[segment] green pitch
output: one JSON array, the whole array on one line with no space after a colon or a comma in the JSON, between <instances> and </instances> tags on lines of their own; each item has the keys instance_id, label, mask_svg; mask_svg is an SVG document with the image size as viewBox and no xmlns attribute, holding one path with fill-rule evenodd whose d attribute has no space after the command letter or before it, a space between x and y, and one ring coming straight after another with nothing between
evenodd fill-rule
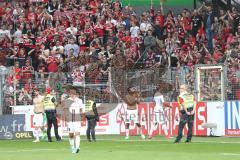
<instances>
[{"instance_id":1,"label":"green pitch","mask_svg":"<svg viewBox=\"0 0 240 160\"><path fill-rule=\"evenodd\" d=\"M163 4L166 6L186 6L186 8L190 6L191 8L193 5L193 0L168 0ZM151 0L123 0L121 1L124 6L131 4L129 5L133 6L150 6L151 2ZM160 0L152 0L154 6L159 6L160 4Z\"/></svg>"},{"instance_id":2,"label":"green pitch","mask_svg":"<svg viewBox=\"0 0 240 160\"><path fill-rule=\"evenodd\" d=\"M205 138L193 137L193 142L189 144L182 143L178 144L173 144L173 138L167 141L162 137L155 137L151 140L141 140L140 137L130 137L130 140L124 140L124 136L97 136L98 140L99 141L90 143L86 141L86 136L81 137L81 149L79 154L71 154L69 144L67 139L60 143L55 142L51 143L43 142L35 144L28 140L15 141L1 140L0 143L0 159L3 160L76 160L140 160L240 160L240 138Z\"/></svg>"}]
</instances>

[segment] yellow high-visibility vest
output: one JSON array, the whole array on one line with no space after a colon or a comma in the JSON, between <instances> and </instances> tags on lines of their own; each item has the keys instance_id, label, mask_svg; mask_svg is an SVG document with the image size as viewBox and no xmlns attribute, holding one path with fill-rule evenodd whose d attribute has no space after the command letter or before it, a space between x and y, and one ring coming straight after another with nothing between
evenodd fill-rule
<instances>
[{"instance_id":1,"label":"yellow high-visibility vest","mask_svg":"<svg viewBox=\"0 0 240 160\"><path fill-rule=\"evenodd\" d=\"M52 101L52 97L53 98L55 97L50 94L47 94L44 99L43 101L44 109L47 110L55 110L55 105Z\"/></svg>"},{"instance_id":2,"label":"yellow high-visibility vest","mask_svg":"<svg viewBox=\"0 0 240 160\"><path fill-rule=\"evenodd\" d=\"M179 99L182 98L184 102L184 107L187 109L193 107L194 107L194 96L192 94L186 93L184 94L179 96L178 101L178 102L181 107L181 111L183 109Z\"/></svg>"},{"instance_id":3,"label":"yellow high-visibility vest","mask_svg":"<svg viewBox=\"0 0 240 160\"><path fill-rule=\"evenodd\" d=\"M85 111L86 113L92 111L92 106L93 108L94 101L90 100L87 100L85 106Z\"/></svg>"}]
</instances>

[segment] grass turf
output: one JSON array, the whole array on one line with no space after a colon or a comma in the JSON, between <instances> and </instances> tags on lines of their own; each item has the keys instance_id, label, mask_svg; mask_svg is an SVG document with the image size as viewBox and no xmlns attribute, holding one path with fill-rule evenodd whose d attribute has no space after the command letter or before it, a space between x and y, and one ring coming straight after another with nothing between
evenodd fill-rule
<instances>
[{"instance_id":1,"label":"grass turf","mask_svg":"<svg viewBox=\"0 0 240 160\"><path fill-rule=\"evenodd\" d=\"M84 135L81 139L81 149L79 154L72 154L70 150L69 144L67 139L62 142L57 143L57 142L50 143L46 142L41 142L36 144L31 142L33 140L0 140L0 154L1 160L41 160L45 159L50 160L73 160L77 159L86 160L146 160L148 159L153 160L206 160L240 160L240 138L212 137L193 137L193 142L189 144L182 143L178 144L173 144L173 138L167 141L162 137L155 137L151 140L141 140L139 136L135 137L135 136L130 137L130 140L124 140L124 136L97 136L98 140L97 142L87 142Z\"/></svg>"}]
</instances>

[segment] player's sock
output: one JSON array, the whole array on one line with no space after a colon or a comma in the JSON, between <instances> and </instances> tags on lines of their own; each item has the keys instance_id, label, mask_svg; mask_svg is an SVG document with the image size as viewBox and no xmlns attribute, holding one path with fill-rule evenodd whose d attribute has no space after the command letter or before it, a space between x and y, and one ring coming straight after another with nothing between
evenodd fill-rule
<instances>
[{"instance_id":1,"label":"player's sock","mask_svg":"<svg viewBox=\"0 0 240 160\"><path fill-rule=\"evenodd\" d=\"M126 136L129 137L129 129L126 129Z\"/></svg>"},{"instance_id":2,"label":"player's sock","mask_svg":"<svg viewBox=\"0 0 240 160\"><path fill-rule=\"evenodd\" d=\"M151 127L150 131L149 138L152 138L153 132L155 129L156 124L153 124Z\"/></svg>"},{"instance_id":3,"label":"player's sock","mask_svg":"<svg viewBox=\"0 0 240 160\"><path fill-rule=\"evenodd\" d=\"M71 149L74 150L75 149L75 145L74 138L69 138L69 141Z\"/></svg>"},{"instance_id":4,"label":"player's sock","mask_svg":"<svg viewBox=\"0 0 240 160\"><path fill-rule=\"evenodd\" d=\"M35 129L34 132L36 139L36 141L39 141L39 129Z\"/></svg>"},{"instance_id":5,"label":"player's sock","mask_svg":"<svg viewBox=\"0 0 240 160\"><path fill-rule=\"evenodd\" d=\"M38 130L38 136L41 137L43 133L40 127Z\"/></svg>"},{"instance_id":6,"label":"player's sock","mask_svg":"<svg viewBox=\"0 0 240 160\"><path fill-rule=\"evenodd\" d=\"M42 136L43 134L42 138L43 140L47 140L47 133L45 129L42 131Z\"/></svg>"},{"instance_id":7,"label":"player's sock","mask_svg":"<svg viewBox=\"0 0 240 160\"><path fill-rule=\"evenodd\" d=\"M76 149L79 149L80 147L80 135L76 135L75 137L75 141Z\"/></svg>"},{"instance_id":8,"label":"player's sock","mask_svg":"<svg viewBox=\"0 0 240 160\"><path fill-rule=\"evenodd\" d=\"M168 139L170 135L168 133L167 127L165 123L164 125L163 123L162 128L166 137L166 139Z\"/></svg>"},{"instance_id":9,"label":"player's sock","mask_svg":"<svg viewBox=\"0 0 240 160\"><path fill-rule=\"evenodd\" d=\"M142 127L139 127L140 131L140 134L142 139L145 139L145 135L143 134Z\"/></svg>"},{"instance_id":10,"label":"player's sock","mask_svg":"<svg viewBox=\"0 0 240 160\"><path fill-rule=\"evenodd\" d=\"M129 136L129 129L126 129L126 138L130 137Z\"/></svg>"},{"instance_id":11,"label":"player's sock","mask_svg":"<svg viewBox=\"0 0 240 160\"><path fill-rule=\"evenodd\" d=\"M167 128L165 123L164 125L163 123L162 128L164 132L165 136L169 134L168 133Z\"/></svg>"},{"instance_id":12,"label":"player's sock","mask_svg":"<svg viewBox=\"0 0 240 160\"><path fill-rule=\"evenodd\" d=\"M151 139L153 134L153 127L151 127L150 132L148 136L149 139Z\"/></svg>"}]
</instances>

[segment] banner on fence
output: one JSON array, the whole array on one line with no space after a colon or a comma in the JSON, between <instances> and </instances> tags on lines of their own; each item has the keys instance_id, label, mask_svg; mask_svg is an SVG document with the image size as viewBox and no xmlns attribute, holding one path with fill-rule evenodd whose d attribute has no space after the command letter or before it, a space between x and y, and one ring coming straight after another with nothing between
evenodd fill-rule
<instances>
[{"instance_id":1,"label":"banner on fence","mask_svg":"<svg viewBox=\"0 0 240 160\"><path fill-rule=\"evenodd\" d=\"M25 116L24 114L21 114L17 115L1 115L0 118L0 139L14 139L15 136L14 136L16 132L20 132L25 130Z\"/></svg>"},{"instance_id":2,"label":"banner on fence","mask_svg":"<svg viewBox=\"0 0 240 160\"><path fill-rule=\"evenodd\" d=\"M201 136L240 136L240 118L239 101L230 101L226 102L198 102L196 108L195 119L193 131L194 135ZM100 119L96 127L96 134L118 134L125 135L125 124L127 105L123 103L119 103L116 108L112 110L108 113L100 115ZM139 121L142 126L143 132L146 135L150 133L150 129L153 125L153 113L154 103L140 103L138 106ZM180 118L179 110L179 106L177 102L173 102L169 107L165 108L165 113L167 120L167 127L172 136L176 136L178 131L178 126ZM13 106L13 114L24 114L25 116L24 122L26 121L25 127L25 131L33 131L33 106ZM64 119L61 109L56 112L58 113L57 120L58 118L59 131L60 135L64 136L68 135L67 124ZM132 121L130 124L130 135L136 135L140 133L140 131L136 125ZM160 123L155 130L153 134L156 135L163 135L162 127ZM86 134L87 121L82 121L81 133ZM212 128L204 126L203 128L203 124L211 124L216 126ZM185 136L187 133L187 125L186 125L183 132ZM1 129L0 132L6 128ZM54 135L53 130L52 131L52 135ZM8 123L13 123L12 121Z\"/></svg>"},{"instance_id":3,"label":"banner on fence","mask_svg":"<svg viewBox=\"0 0 240 160\"><path fill-rule=\"evenodd\" d=\"M240 136L240 105L239 106L240 102L238 101L226 101L228 102L224 102L225 124L225 135L228 136Z\"/></svg>"}]
</instances>

